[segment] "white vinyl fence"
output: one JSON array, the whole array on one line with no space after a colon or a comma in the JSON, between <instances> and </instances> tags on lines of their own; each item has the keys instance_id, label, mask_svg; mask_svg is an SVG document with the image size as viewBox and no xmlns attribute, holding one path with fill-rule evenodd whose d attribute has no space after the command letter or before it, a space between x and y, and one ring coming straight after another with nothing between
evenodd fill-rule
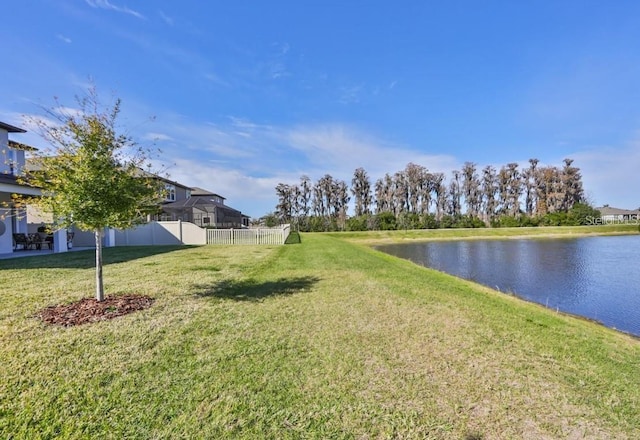
<instances>
[{"instance_id":1,"label":"white vinyl fence","mask_svg":"<svg viewBox=\"0 0 640 440\"><path fill-rule=\"evenodd\" d=\"M179 221L155 221L127 230L115 230L113 245L118 246L141 245L165 245L182 244L193 245L216 244L239 244L280 245L285 243L290 233L290 225L284 225L278 228L268 229L204 229L192 223ZM94 246L93 233L87 233L77 232L74 241L74 246Z\"/></svg>"},{"instance_id":2,"label":"white vinyl fence","mask_svg":"<svg viewBox=\"0 0 640 440\"><path fill-rule=\"evenodd\" d=\"M279 228L265 229L207 229L207 244L227 244L276 245L284 244L290 233L290 225L286 224Z\"/></svg>"}]
</instances>

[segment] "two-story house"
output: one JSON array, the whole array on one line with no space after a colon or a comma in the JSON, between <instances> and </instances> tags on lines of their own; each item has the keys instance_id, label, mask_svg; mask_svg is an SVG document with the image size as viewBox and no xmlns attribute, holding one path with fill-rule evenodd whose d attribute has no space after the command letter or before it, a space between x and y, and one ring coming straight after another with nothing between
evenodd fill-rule
<instances>
[{"instance_id":1,"label":"two-story house","mask_svg":"<svg viewBox=\"0 0 640 440\"><path fill-rule=\"evenodd\" d=\"M161 209L175 220L179 219L183 221L190 222L202 227L225 228L240 228L248 226L248 217L243 215L241 212L224 204L225 198L218 194L197 187L193 187L188 198L163 205Z\"/></svg>"},{"instance_id":2,"label":"two-story house","mask_svg":"<svg viewBox=\"0 0 640 440\"><path fill-rule=\"evenodd\" d=\"M12 194L40 195L40 191L36 188L21 184L18 178L23 172L25 165L25 152L36 149L9 139L9 134L25 133L25 130L0 121L0 254L13 252L13 233L28 233L27 220L25 211L17 208L12 201Z\"/></svg>"}]
</instances>

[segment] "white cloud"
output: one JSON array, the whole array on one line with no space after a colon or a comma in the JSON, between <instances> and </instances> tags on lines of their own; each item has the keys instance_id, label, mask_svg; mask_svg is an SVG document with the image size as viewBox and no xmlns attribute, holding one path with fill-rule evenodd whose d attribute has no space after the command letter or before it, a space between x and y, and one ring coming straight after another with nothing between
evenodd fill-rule
<instances>
[{"instance_id":1,"label":"white cloud","mask_svg":"<svg viewBox=\"0 0 640 440\"><path fill-rule=\"evenodd\" d=\"M58 39L63 42L68 44L72 43L72 40L68 37L65 36L61 34L57 34L56 37Z\"/></svg>"},{"instance_id":2,"label":"white cloud","mask_svg":"<svg viewBox=\"0 0 640 440\"><path fill-rule=\"evenodd\" d=\"M279 183L297 183L302 175L308 175L314 182L327 173L350 184L355 168L362 167L368 172L372 183L386 173L394 173L405 168L410 161L427 167L431 171L448 173L459 165L455 158L447 155L425 154L408 147L388 142L362 130L339 123L331 123L290 127L257 124L245 119L230 117L227 124L200 123L190 124L173 116L170 121L160 116L164 131L171 134L171 139L157 142L162 151L164 162L172 165L167 168L171 178L186 185L202 187L225 196L229 205L249 215L260 216L273 210L277 202L274 188Z\"/></svg>"},{"instance_id":3,"label":"white cloud","mask_svg":"<svg viewBox=\"0 0 640 440\"><path fill-rule=\"evenodd\" d=\"M143 136L143 139L153 141L169 141L174 140L172 137L163 133L158 133L150 132Z\"/></svg>"},{"instance_id":4,"label":"white cloud","mask_svg":"<svg viewBox=\"0 0 640 440\"><path fill-rule=\"evenodd\" d=\"M288 143L291 148L302 150L312 163L325 169L325 173L339 173L342 179L351 179L351 175L356 168L363 167L373 179L381 178L385 173L392 173L404 169L409 162L417 163L435 172L448 172L457 167L457 161L453 156L438 154L426 154L405 146L396 144L383 140L363 131L340 124L326 124L313 126L301 126L287 131Z\"/></svg>"},{"instance_id":5,"label":"white cloud","mask_svg":"<svg viewBox=\"0 0 640 440\"><path fill-rule=\"evenodd\" d=\"M174 20L163 12L161 9L158 13L162 19L167 25L172 26L174 25Z\"/></svg>"},{"instance_id":6,"label":"white cloud","mask_svg":"<svg viewBox=\"0 0 640 440\"><path fill-rule=\"evenodd\" d=\"M125 6L117 6L111 3L107 0L84 0L88 5L94 8L109 10L118 12L128 14L140 19L147 19L142 14Z\"/></svg>"},{"instance_id":7,"label":"white cloud","mask_svg":"<svg viewBox=\"0 0 640 440\"><path fill-rule=\"evenodd\" d=\"M217 193L226 198L225 204L241 211L245 214L257 218L273 210L276 203L274 187L282 181L281 176L260 177L247 174L242 171L216 161L208 161L177 159L174 167L169 169L171 179L187 185L200 187Z\"/></svg>"},{"instance_id":8,"label":"white cloud","mask_svg":"<svg viewBox=\"0 0 640 440\"><path fill-rule=\"evenodd\" d=\"M614 148L609 146L595 147L569 156L575 160L574 166L578 166L581 170L585 190L588 197L592 198L591 202L599 206L606 204L625 209L637 209L640 205L640 197L637 192L640 187L640 173L638 169L640 165L640 141L635 141L622 148Z\"/></svg>"}]
</instances>

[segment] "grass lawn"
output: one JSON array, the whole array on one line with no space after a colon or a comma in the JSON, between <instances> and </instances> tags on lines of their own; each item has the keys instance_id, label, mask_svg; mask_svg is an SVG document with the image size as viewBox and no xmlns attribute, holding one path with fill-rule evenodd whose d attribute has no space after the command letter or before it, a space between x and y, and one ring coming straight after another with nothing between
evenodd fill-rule
<instances>
[{"instance_id":1,"label":"grass lawn","mask_svg":"<svg viewBox=\"0 0 640 440\"><path fill-rule=\"evenodd\" d=\"M93 296L93 251L0 261L0 439L93 438L388 439L626 439L640 438L640 341L589 322L562 315L439 272L432 271L328 234L305 234L299 244L276 246L133 247L106 249L104 274L106 294L144 294L156 298L151 308L105 322L67 328L47 326L34 316L44 307Z\"/></svg>"},{"instance_id":2,"label":"grass lawn","mask_svg":"<svg viewBox=\"0 0 640 440\"><path fill-rule=\"evenodd\" d=\"M564 236L615 235L638 234L638 225L630 224L618 224L616 225L582 226L534 227L492 228L450 229L430 229L387 231L347 232L332 233L331 235L352 241L364 243L402 242L408 240L425 240L490 239L495 238L500 239L507 238Z\"/></svg>"}]
</instances>

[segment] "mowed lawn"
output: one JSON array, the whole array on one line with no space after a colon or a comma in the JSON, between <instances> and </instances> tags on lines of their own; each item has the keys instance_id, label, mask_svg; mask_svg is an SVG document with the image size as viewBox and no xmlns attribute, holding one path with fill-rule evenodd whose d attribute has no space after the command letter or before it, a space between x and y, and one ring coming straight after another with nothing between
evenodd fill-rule
<instances>
[{"instance_id":1,"label":"mowed lawn","mask_svg":"<svg viewBox=\"0 0 640 440\"><path fill-rule=\"evenodd\" d=\"M157 299L151 308L109 321L68 328L45 325L36 316L41 308L93 296L93 251L0 261L0 438L239 439L629 439L640 438L640 341L581 319L575 319L325 234L304 234L300 244L273 246L132 247L106 249L104 275L107 294L145 294Z\"/></svg>"}]
</instances>

